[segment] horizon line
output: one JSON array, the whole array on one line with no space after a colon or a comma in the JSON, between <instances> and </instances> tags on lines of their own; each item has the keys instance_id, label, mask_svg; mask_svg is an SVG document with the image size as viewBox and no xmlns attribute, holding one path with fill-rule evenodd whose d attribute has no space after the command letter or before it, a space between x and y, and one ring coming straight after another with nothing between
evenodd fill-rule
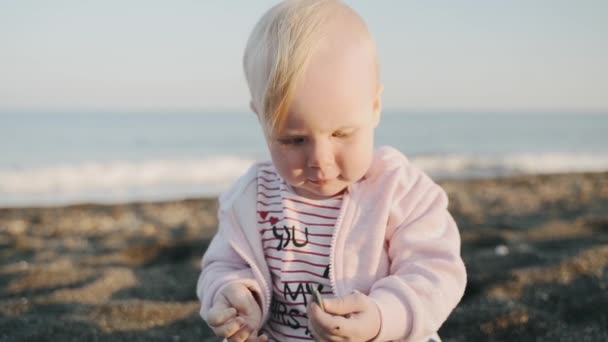
<instances>
[{"instance_id":1,"label":"horizon line","mask_svg":"<svg viewBox=\"0 0 608 342\"><path fill-rule=\"evenodd\" d=\"M7 109L0 108L0 115L18 114L31 115L36 115L40 114L49 115L67 114L82 115L104 114L105 115L122 115L126 114L143 115L184 114L198 115L221 114L233 115L238 114L253 114L250 109L246 108L239 109L235 108L220 108L180 109L176 108L140 109L126 109L114 108L100 109L86 108L78 109L74 108L68 109ZM456 108L452 109L446 108L387 108L382 110L382 114L389 115L428 114L503 114L507 115L511 114L548 114L552 115L567 114L608 114L608 109L578 109L574 108L570 109L527 109L523 108L505 109L474 109Z\"/></svg>"}]
</instances>

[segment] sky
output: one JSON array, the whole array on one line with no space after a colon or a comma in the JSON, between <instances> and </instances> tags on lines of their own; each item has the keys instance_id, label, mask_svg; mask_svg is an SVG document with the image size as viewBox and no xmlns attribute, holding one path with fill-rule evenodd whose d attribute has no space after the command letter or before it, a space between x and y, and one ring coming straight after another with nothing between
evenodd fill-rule
<instances>
[{"instance_id":1,"label":"sky","mask_svg":"<svg viewBox=\"0 0 608 342\"><path fill-rule=\"evenodd\" d=\"M248 111L249 99L241 65L243 50L250 31L263 12L277 2L268 0L129 0L53 0L0 0L0 112L67 112ZM384 108L391 111L556 112L608 112L608 0L564 0L456 1L346 0L367 22L378 43L384 87Z\"/></svg>"}]
</instances>

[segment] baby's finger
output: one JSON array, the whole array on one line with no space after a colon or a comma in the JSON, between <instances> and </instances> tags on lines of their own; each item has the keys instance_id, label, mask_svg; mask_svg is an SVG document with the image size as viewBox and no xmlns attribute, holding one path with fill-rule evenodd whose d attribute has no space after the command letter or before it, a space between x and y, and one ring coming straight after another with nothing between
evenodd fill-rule
<instances>
[{"instance_id":1,"label":"baby's finger","mask_svg":"<svg viewBox=\"0 0 608 342\"><path fill-rule=\"evenodd\" d=\"M329 314L324 311L315 303L314 303L309 306L307 313L309 318L309 328L317 341L343 341L346 333L343 322L346 318Z\"/></svg>"},{"instance_id":2,"label":"baby's finger","mask_svg":"<svg viewBox=\"0 0 608 342\"><path fill-rule=\"evenodd\" d=\"M220 326L215 327L211 327L216 336L226 338L234 335L241 330L245 323L242 318L237 317L237 318L231 320Z\"/></svg>"},{"instance_id":3,"label":"baby's finger","mask_svg":"<svg viewBox=\"0 0 608 342\"><path fill-rule=\"evenodd\" d=\"M252 334L253 333L253 329L247 324L243 324L240 329L231 335L227 337L228 342L246 342Z\"/></svg>"},{"instance_id":4,"label":"baby's finger","mask_svg":"<svg viewBox=\"0 0 608 342\"><path fill-rule=\"evenodd\" d=\"M266 335L254 336L256 334L251 334L247 340L245 341L248 342L266 342L268 341L268 337Z\"/></svg>"},{"instance_id":5,"label":"baby's finger","mask_svg":"<svg viewBox=\"0 0 608 342\"><path fill-rule=\"evenodd\" d=\"M221 325L237 315L237 310L234 308L227 308L219 306L215 306L210 309L207 319L207 323L212 327L216 327Z\"/></svg>"},{"instance_id":6,"label":"baby's finger","mask_svg":"<svg viewBox=\"0 0 608 342\"><path fill-rule=\"evenodd\" d=\"M324 310L329 313L336 315L347 316L365 309L366 307L366 296L357 291L346 296L335 298L329 298L324 301Z\"/></svg>"},{"instance_id":7,"label":"baby's finger","mask_svg":"<svg viewBox=\"0 0 608 342\"><path fill-rule=\"evenodd\" d=\"M231 305L233 307L240 313L244 315L249 315L252 313L252 309L258 307L258 304L252 294L248 289L244 291L236 292L227 294L227 298Z\"/></svg>"}]
</instances>

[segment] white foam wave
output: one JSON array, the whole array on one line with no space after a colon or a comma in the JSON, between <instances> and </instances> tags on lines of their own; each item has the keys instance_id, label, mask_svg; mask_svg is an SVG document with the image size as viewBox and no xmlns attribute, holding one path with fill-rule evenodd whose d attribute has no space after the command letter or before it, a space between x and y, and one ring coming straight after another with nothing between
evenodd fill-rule
<instances>
[{"instance_id":1,"label":"white foam wave","mask_svg":"<svg viewBox=\"0 0 608 342\"><path fill-rule=\"evenodd\" d=\"M228 156L219 156L215 158L200 160L157 160L137 162L133 161L89 162L74 164L60 164L43 167L0 169L0 207L47 205L55 205L86 202L103 203L110 203L151 200L163 200L203 196L215 196L225 189L253 163L253 159ZM469 178L506 176L517 174L608 171L608 154L585 154L549 153L547 154L518 154L502 156L440 155L415 156L411 158L412 162L420 167L436 179L449 178Z\"/></svg>"},{"instance_id":2,"label":"white foam wave","mask_svg":"<svg viewBox=\"0 0 608 342\"><path fill-rule=\"evenodd\" d=\"M252 159L226 156L202 160L157 160L137 162L130 161L96 162L87 162L76 164L65 164L33 168L0 170L0 206L51 205L84 202L113 203L140 200L158 200L198 196L211 196L216 195L227 187L253 163Z\"/></svg>"},{"instance_id":3,"label":"white foam wave","mask_svg":"<svg viewBox=\"0 0 608 342\"><path fill-rule=\"evenodd\" d=\"M563 153L545 153L543 154L518 154L499 156L481 156L459 155L433 156L420 156L412 158L412 162L433 176L439 178L461 178L496 177L523 174L541 174L583 172L595 172L608 171L608 154L585 154Z\"/></svg>"}]
</instances>

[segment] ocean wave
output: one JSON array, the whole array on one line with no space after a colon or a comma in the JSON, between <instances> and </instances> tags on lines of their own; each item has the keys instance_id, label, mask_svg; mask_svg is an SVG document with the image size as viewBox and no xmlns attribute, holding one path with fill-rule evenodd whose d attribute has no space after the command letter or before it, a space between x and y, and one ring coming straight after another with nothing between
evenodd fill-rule
<instances>
[{"instance_id":1,"label":"ocean wave","mask_svg":"<svg viewBox=\"0 0 608 342\"><path fill-rule=\"evenodd\" d=\"M145 200L160 200L199 196L213 196L226 189L237 177L245 172L253 163L253 159L226 156L200 160L153 160L137 162L132 161L88 162L72 164L62 164L40 167L0 169L0 206L51 205L77 203L83 202L112 203Z\"/></svg>"},{"instance_id":2,"label":"ocean wave","mask_svg":"<svg viewBox=\"0 0 608 342\"><path fill-rule=\"evenodd\" d=\"M523 153L519 154L488 156L481 156L463 155L419 156L411 158L412 162L434 177L439 178L488 178L526 174L545 174L579 172L595 172L608 171L608 154L560 153L544 153L534 154Z\"/></svg>"},{"instance_id":3,"label":"ocean wave","mask_svg":"<svg viewBox=\"0 0 608 342\"><path fill-rule=\"evenodd\" d=\"M201 160L153 160L137 162L133 161L89 162L70 164L60 164L41 167L17 167L0 169L0 207L17 206L56 205L87 202L102 203L174 199L203 196L215 196L225 189L253 163L253 159L230 156L220 156ZM608 155L563 153L546 153L544 154L518 154L498 156L444 155L423 155L411 157L412 162L427 172L436 179L453 178L484 178L537 173L595 172L608 170Z\"/></svg>"}]
</instances>

